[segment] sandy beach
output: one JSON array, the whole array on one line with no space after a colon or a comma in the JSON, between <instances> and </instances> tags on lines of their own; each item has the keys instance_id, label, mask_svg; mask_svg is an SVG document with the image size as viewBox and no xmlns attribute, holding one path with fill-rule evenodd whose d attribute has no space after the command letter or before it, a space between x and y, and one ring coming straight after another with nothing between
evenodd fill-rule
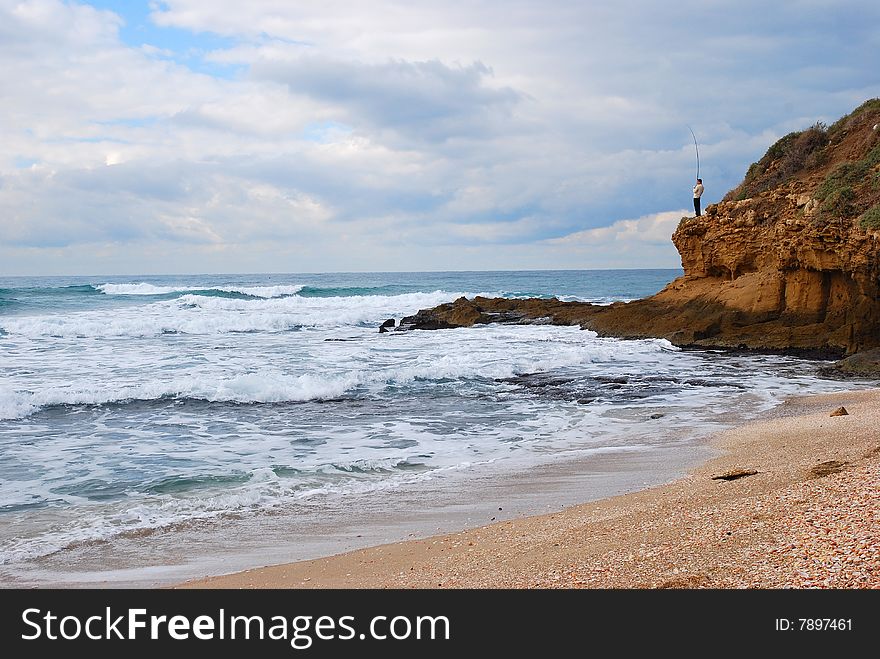
<instances>
[{"instance_id":1,"label":"sandy beach","mask_svg":"<svg viewBox=\"0 0 880 659\"><path fill-rule=\"evenodd\" d=\"M721 454L677 481L663 486L568 508L558 513L512 520L461 532L364 549L329 557L181 583L183 588L814 588L880 588L880 389L790 399L761 420L721 433L711 441ZM749 474L732 480L717 478L732 471ZM829 416L841 405L850 413L845 416Z\"/></svg>"}]
</instances>

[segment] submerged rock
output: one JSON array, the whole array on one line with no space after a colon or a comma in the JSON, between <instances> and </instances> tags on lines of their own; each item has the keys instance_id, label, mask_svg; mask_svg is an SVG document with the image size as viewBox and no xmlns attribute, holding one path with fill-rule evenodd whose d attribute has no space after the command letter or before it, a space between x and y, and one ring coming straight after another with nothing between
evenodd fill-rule
<instances>
[{"instance_id":1,"label":"submerged rock","mask_svg":"<svg viewBox=\"0 0 880 659\"><path fill-rule=\"evenodd\" d=\"M822 369L822 374L832 377L851 378L880 378L880 348L875 348L854 354L837 362L831 367Z\"/></svg>"}]
</instances>

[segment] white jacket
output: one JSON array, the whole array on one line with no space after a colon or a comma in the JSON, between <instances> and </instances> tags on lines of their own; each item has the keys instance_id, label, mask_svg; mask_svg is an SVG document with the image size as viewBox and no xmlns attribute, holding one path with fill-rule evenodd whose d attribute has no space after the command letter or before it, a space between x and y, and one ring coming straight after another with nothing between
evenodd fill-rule
<instances>
[{"instance_id":1,"label":"white jacket","mask_svg":"<svg viewBox=\"0 0 880 659\"><path fill-rule=\"evenodd\" d=\"M700 198L703 193L704 189L703 185L698 183L694 186L693 190L693 194L694 198Z\"/></svg>"}]
</instances>

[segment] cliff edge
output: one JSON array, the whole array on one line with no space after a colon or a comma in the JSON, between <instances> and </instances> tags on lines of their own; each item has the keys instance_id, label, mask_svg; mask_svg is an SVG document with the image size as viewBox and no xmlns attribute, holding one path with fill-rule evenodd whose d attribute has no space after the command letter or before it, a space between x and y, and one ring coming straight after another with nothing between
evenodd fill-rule
<instances>
[{"instance_id":1,"label":"cliff edge","mask_svg":"<svg viewBox=\"0 0 880 659\"><path fill-rule=\"evenodd\" d=\"M579 325L604 335L623 337L663 337L680 346L706 346L776 350L818 351L844 355L880 346L880 101L873 98L829 127L821 124L782 137L748 172L744 180L719 203L708 207L702 217L683 217L672 239L681 256L684 274L653 297L605 306L547 300L460 299L403 319L399 329L457 327L489 322L541 322Z\"/></svg>"}]
</instances>

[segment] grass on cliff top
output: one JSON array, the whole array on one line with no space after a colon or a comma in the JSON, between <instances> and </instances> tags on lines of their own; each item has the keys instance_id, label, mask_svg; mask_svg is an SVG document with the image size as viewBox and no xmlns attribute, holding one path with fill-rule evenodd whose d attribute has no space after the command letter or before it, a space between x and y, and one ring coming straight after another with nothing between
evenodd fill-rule
<instances>
[{"instance_id":1,"label":"grass on cliff top","mask_svg":"<svg viewBox=\"0 0 880 659\"><path fill-rule=\"evenodd\" d=\"M871 119L874 114L878 117L873 117L875 122L880 115L880 98L874 98L866 101L850 113L842 117L828 128L828 133L831 138L837 137L839 133L850 130L855 127L865 119Z\"/></svg>"},{"instance_id":2,"label":"grass on cliff top","mask_svg":"<svg viewBox=\"0 0 880 659\"><path fill-rule=\"evenodd\" d=\"M866 137L862 148L868 149L878 142L879 132L871 130L872 126L880 121L880 98L874 98L867 101L829 127L819 122L803 131L789 133L772 145L761 159L750 166L742 183L724 196L724 201L740 200L753 197L760 193L786 183L798 174L816 169L827 163L833 146L845 138L850 131L866 131ZM863 175L877 163L875 162L858 172L851 170L837 172L838 179L845 178L848 182L840 180L832 183L825 189L823 199L828 197L845 185L852 187L859 175ZM880 158L878 153L873 159Z\"/></svg>"},{"instance_id":3,"label":"grass on cliff top","mask_svg":"<svg viewBox=\"0 0 880 659\"><path fill-rule=\"evenodd\" d=\"M822 164L822 155L824 147L828 144L827 127L820 122L806 130L787 134L771 146L761 160L751 165L742 183L724 196L724 201L745 199L782 184L804 169L813 169Z\"/></svg>"}]
</instances>

